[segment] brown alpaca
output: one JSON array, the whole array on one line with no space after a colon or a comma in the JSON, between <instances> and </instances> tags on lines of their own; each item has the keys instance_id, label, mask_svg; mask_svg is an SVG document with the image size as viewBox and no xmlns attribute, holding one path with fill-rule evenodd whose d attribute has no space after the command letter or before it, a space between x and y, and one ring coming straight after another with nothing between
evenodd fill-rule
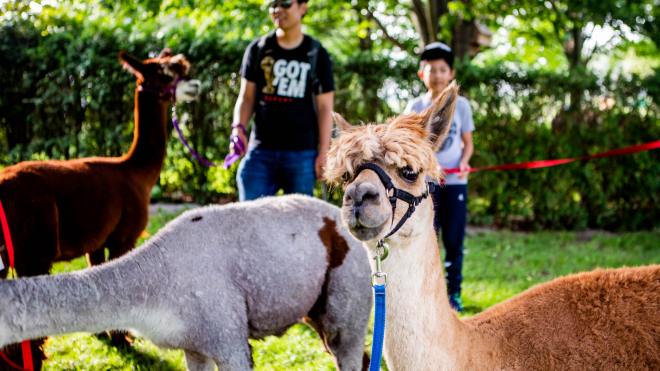
<instances>
[{"instance_id":1,"label":"brown alpaca","mask_svg":"<svg viewBox=\"0 0 660 371\"><path fill-rule=\"evenodd\" d=\"M433 208L430 199L425 199L398 232L386 240L391 254L382 263L382 270L388 274L384 354L389 370L660 370L660 266L599 270L562 277L534 287L466 320L459 319L449 305L437 240L433 227ZM425 113L404 115L389 120L387 125L352 126L337 115L341 136L334 140L328 155L326 177L335 184L343 184L345 191L342 218L351 233L362 241L370 256L374 254L377 241L385 236L391 228L392 210L385 187L374 171L363 171L355 177L356 170L365 163L374 163L386 171L396 187L418 196L426 190L425 176L440 174L433 154L446 135L452 119L458 88L452 83ZM403 202L398 201L394 223L398 222L408 208Z\"/></svg>"},{"instance_id":2,"label":"brown alpaca","mask_svg":"<svg viewBox=\"0 0 660 371\"><path fill-rule=\"evenodd\" d=\"M89 265L99 264L105 261L104 247L108 248L111 260L131 250L147 224L150 192L158 178L166 152L166 109L172 101L194 100L199 92L200 82L186 77L190 65L182 55L173 56L169 49L164 49L158 57L143 62L124 52L119 53L119 61L138 78L135 96L135 127L133 144L129 152L120 158L89 158L66 161L23 162L0 171L0 195L6 214L14 249L16 271L19 276L26 277L47 274L55 261L68 261L88 253ZM4 267L9 265L4 237L0 229L0 251ZM7 268L0 271L0 276L5 279L7 272ZM154 93L168 90L165 94Z\"/></svg>"}]
</instances>

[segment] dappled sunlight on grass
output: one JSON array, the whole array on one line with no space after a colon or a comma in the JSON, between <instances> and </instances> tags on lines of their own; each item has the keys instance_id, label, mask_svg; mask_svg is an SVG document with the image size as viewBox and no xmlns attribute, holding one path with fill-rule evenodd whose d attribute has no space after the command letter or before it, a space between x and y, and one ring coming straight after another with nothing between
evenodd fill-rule
<instances>
[{"instance_id":1,"label":"dappled sunlight on grass","mask_svg":"<svg viewBox=\"0 0 660 371\"><path fill-rule=\"evenodd\" d=\"M323 349L322 343L316 333L310 328L303 324L298 324L291 328L284 337L280 338L271 336L259 341L252 340L251 342L254 352L255 369L265 371L292 370L335 370L333 362L331 358Z\"/></svg>"},{"instance_id":2,"label":"dappled sunlight on grass","mask_svg":"<svg viewBox=\"0 0 660 371\"><path fill-rule=\"evenodd\" d=\"M179 350L169 350L158 348L147 340L137 338L129 349L118 349L111 346L92 335L84 333L77 333L70 335L54 337L49 340L45 348L51 360L44 363L43 371L66 370L88 370L92 371L119 370L143 370L166 371L185 370L183 359L183 352Z\"/></svg>"}]
</instances>

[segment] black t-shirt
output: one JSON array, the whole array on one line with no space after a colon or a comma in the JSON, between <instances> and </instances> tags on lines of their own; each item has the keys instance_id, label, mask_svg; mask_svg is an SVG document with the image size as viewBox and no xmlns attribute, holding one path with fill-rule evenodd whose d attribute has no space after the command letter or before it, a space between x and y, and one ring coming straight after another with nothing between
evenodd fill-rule
<instances>
[{"instance_id":1,"label":"black t-shirt","mask_svg":"<svg viewBox=\"0 0 660 371\"><path fill-rule=\"evenodd\" d=\"M318 124L313 102L312 91L322 94L334 90L334 83L330 58L326 50L322 46L318 53L316 67L317 83L314 87L308 73L310 69L309 55L312 39L306 35L300 46L290 50L284 49L279 46L274 35L270 35L263 48L261 61L257 61L259 39L252 42L245 52L240 74L249 81L256 83L255 124L251 135L249 147L274 150L299 150L318 149Z\"/></svg>"}]
</instances>

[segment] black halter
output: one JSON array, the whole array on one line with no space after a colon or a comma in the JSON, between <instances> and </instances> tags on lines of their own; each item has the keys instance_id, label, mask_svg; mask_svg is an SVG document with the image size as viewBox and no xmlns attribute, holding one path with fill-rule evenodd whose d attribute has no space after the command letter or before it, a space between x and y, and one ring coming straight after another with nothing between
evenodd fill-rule
<instances>
[{"instance_id":1,"label":"black halter","mask_svg":"<svg viewBox=\"0 0 660 371\"><path fill-rule=\"evenodd\" d=\"M375 164L371 163L366 163L357 170L355 177L357 177L360 172L366 169L372 170L376 173L387 190L389 199L392 206L392 226L394 222L395 213L397 198L409 204L408 210L397 224L381 241L389 237L401 228L407 219L412 215L415 210L415 207L419 205L421 201L429 196L429 193L434 191L434 183L430 182L428 184L427 190L420 196L416 197L409 193L394 186L390 178L382 168ZM393 190L392 196L389 196L389 190Z\"/></svg>"}]
</instances>

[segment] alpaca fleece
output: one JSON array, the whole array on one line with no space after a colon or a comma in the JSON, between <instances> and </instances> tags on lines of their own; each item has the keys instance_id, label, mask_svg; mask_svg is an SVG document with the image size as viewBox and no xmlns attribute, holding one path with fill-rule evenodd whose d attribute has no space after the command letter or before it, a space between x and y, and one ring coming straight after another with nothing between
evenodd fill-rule
<instances>
[{"instance_id":1,"label":"alpaca fleece","mask_svg":"<svg viewBox=\"0 0 660 371\"><path fill-rule=\"evenodd\" d=\"M388 125L380 125L372 124L349 130L333 140L332 145L327 155L327 163L325 177L332 184L339 185L343 183L343 177L347 174L352 178L357 170L365 163L377 161L388 166L400 168L410 166L415 172L423 172L435 179L440 179L442 175L432 151L432 143L423 137L428 133L418 124L421 114L411 113L391 119Z\"/></svg>"},{"instance_id":2,"label":"alpaca fleece","mask_svg":"<svg viewBox=\"0 0 660 371\"><path fill-rule=\"evenodd\" d=\"M207 207L188 211L169 223L143 245L120 258L99 266L68 274L0 281L0 346L31 338L82 331L97 332L108 329L130 329L163 347L184 349L188 369L192 371L213 370L216 364L220 370L252 370L252 353L248 338L260 339L269 335L281 335L291 326L304 318L320 335L340 370L358 371L363 369L364 343L372 302L369 265L359 244L342 228L337 228L340 217L339 208L310 197L297 195L261 199L245 203Z\"/></svg>"}]
</instances>

